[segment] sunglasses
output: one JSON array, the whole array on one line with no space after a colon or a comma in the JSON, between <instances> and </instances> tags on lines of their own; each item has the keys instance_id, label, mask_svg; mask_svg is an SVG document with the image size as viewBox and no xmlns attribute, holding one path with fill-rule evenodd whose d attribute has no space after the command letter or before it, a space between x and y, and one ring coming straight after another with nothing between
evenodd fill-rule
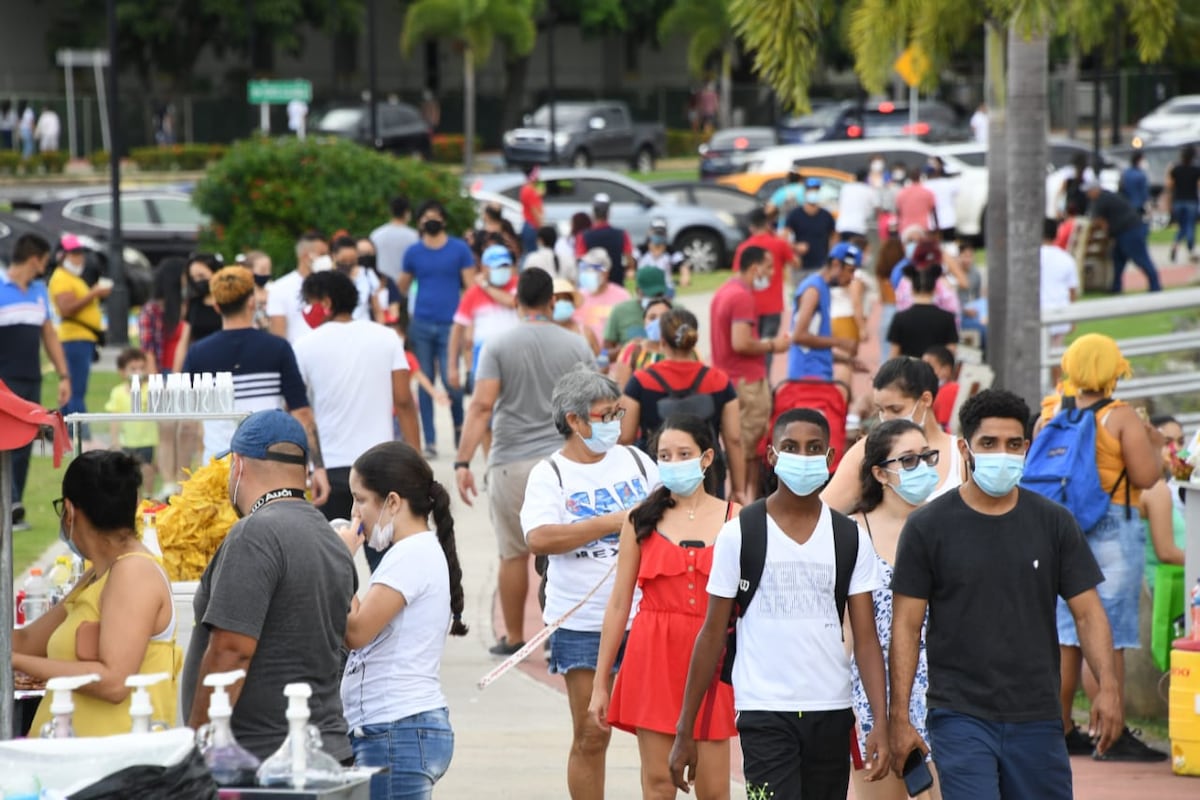
<instances>
[{"instance_id":1,"label":"sunglasses","mask_svg":"<svg viewBox=\"0 0 1200 800\"><path fill-rule=\"evenodd\" d=\"M878 465L885 468L889 464L898 462L904 471L911 471L917 468L919 462L923 462L931 467L936 467L939 462L940 451L934 450L927 450L917 454L908 454L885 460Z\"/></svg>"},{"instance_id":2,"label":"sunglasses","mask_svg":"<svg viewBox=\"0 0 1200 800\"><path fill-rule=\"evenodd\" d=\"M60 497L52 501L52 507L57 517L62 518L65 511L65 497Z\"/></svg>"}]
</instances>

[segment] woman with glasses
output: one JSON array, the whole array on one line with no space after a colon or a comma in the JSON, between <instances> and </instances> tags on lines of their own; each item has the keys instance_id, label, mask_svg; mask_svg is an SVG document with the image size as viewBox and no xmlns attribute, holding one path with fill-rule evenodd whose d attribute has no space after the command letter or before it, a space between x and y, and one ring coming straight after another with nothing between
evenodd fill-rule
<instances>
[{"instance_id":1,"label":"woman with glasses","mask_svg":"<svg viewBox=\"0 0 1200 800\"><path fill-rule=\"evenodd\" d=\"M936 468L940 462L940 452L931 447L921 426L907 419L894 419L877 425L865 439L859 475L859 500L851 516L872 539L885 587L890 586L897 545L901 531L910 513L929 499L939 481ZM891 774L878 782L867 782L859 769L853 773L855 797L861 800L900 800L908 797L903 781ZM923 634L909 709L911 722L921 736L928 742L925 720L928 671ZM851 665L853 706L859 722L859 752L866 752L865 740L875 723L856 662L852 658ZM892 622L892 595L890 587L873 591L877 635L887 664ZM936 785L927 796L940 797Z\"/></svg>"},{"instance_id":2,"label":"woman with glasses","mask_svg":"<svg viewBox=\"0 0 1200 800\"><path fill-rule=\"evenodd\" d=\"M89 451L74 459L63 476L62 497L53 503L60 520L60 539L77 555L92 564L63 601L13 634L13 667L41 681L60 676L99 674L100 680L75 691L74 733L78 736L104 736L130 732L130 691L124 684L129 675L165 672L172 677L149 688L154 711L153 719L173 724L176 717L176 620L168 576L151 553L141 544L134 526L142 471L136 459L117 451ZM39 706L31 731L34 736L51 717L49 693Z\"/></svg>"},{"instance_id":3,"label":"woman with glasses","mask_svg":"<svg viewBox=\"0 0 1200 800\"><path fill-rule=\"evenodd\" d=\"M873 381L874 399L880 421L905 419L916 423L924 433L931 448L946 456L935 465L938 481L929 499L956 489L963 482L963 467L956 438L946 433L937 420L932 408L938 389L938 379L931 366L920 359L901 356L889 360L881 366ZM865 439L860 439L846 453L829 484L822 493L821 499L832 508L847 514L856 508L861 499L861 484L860 474L864 461Z\"/></svg>"},{"instance_id":4,"label":"woman with glasses","mask_svg":"<svg viewBox=\"0 0 1200 800\"><path fill-rule=\"evenodd\" d=\"M574 732L566 770L570 797L602 797L610 731L603 728L587 713L597 669L605 610L614 587L621 530L631 510L659 486L659 470L649 456L632 447L617 445L624 411L618 403L621 395L612 379L582 367L567 373L556 383L551 400L554 424L563 438L563 448L532 467L519 518L530 552L549 557L546 571L544 620L548 625L568 614L566 621L550 637L549 672L565 677ZM611 690L612 676L621 664L627 620L623 625L619 649L601 683Z\"/></svg>"}]
</instances>

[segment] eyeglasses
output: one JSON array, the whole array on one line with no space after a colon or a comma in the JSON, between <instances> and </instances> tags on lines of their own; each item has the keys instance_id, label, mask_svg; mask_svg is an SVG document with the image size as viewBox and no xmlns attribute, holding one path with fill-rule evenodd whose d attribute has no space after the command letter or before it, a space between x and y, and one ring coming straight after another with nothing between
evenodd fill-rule
<instances>
[{"instance_id":1,"label":"eyeglasses","mask_svg":"<svg viewBox=\"0 0 1200 800\"><path fill-rule=\"evenodd\" d=\"M620 420L625 416L625 408L619 407L614 410L604 414L599 415L589 412L589 418L593 420L608 423Z\"/></svg>"},{"instance_id":2,"label":"eyeglasses","mask_svg":"<svg viewBox=\"0 0 1200 800\"><path fill-rule=\"evenodd\" d=\"M940 451L934 450L927 450L917 454L908 454L894 458L888 459L880 463L880 467L885 467L889 464L898 462L904 471L911 471L917 468L919 462L923 462L931 467L936 467L939 462Z\"/></svg>"},{"instance_id":3,"label":"eyeglasses","mask_svg":"<svg viewBox=\"0 0 1200 800\"><path fill-rule=\"evenodd\" d=\"M52 506L57 517L62 518L65 511L65 497L60 497L52 501Z\"/></svg>"}]
</instances>

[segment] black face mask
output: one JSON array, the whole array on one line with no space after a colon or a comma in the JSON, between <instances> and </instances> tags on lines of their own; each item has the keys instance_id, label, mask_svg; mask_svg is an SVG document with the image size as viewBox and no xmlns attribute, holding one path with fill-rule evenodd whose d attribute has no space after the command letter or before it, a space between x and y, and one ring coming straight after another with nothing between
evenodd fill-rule
<instances>
[{"instance_id":1,"label":"black face mask","mask_svg":"<svg viewBox=\"0 0 1200 800\"><path fill-rule=\"evenodd\" d=\"M254 274L254 281L257 287L265 287L269 283L271 279L271 275L262 275Z\"/></svg>"},{"instance_id":2,"label":"black face mask","mask_svg":"<svg viewBox=\"0 0 1200 800\"><path fill-rule=\"evenodd\" d=\"M360 266L372 270L376 269L377 260L377 256L373 254L367 254L365 255L360 255L358 262Z\"/></svg>"},{"instance_id":3,"label":"black face mask","mask_svg":"<svg viewBox=\"0 0 1200 800\"><path fill-rule=\"evenodd\" d=\"M432 236L436 236L443 232L445 227L444 222L438 219L427 219L422 225L422 229L425 234Z\"/></svg>"},{"instance_id":4,"label":"black face mask","mask_svg":"<svg viewBox=\"0 0 1200 800\"><path fill-rule=\"evenodd\" d=\"M191 285L193 296L200 298L208 296L210 292L210 281L206 279L204 280L192 281Z\"/></svg>"},{"instance_id":5,"label":"black face mask","mask_svg":"<svg viewBox=\"0 0 1200 800\"><path fill-rule=\"evenodd\" d=\"M339 261L335 262L335 266L338 271L344 274L348 274L352 272L357 265L357 262L348 262L344 263Z\"/></svg>"}]
</instances>

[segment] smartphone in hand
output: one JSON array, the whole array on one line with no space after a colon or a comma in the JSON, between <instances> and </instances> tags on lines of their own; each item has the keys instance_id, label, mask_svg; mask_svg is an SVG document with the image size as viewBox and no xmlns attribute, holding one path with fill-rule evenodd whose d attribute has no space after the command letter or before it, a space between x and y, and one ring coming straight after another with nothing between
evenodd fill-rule
<instances>
[{"instance_id":1,"label":"smartphone in hand","mask_svg":"<svg viewBox=\"0 0 1200 800\"><path fill-rule=\"evenodd\" d=\"M909 755L905 762L903 770L903 777L908 795L914 797L931 788L933 784L933 778L924 755L920 749L914 749Z\"/></svg>"}]
</instances>

